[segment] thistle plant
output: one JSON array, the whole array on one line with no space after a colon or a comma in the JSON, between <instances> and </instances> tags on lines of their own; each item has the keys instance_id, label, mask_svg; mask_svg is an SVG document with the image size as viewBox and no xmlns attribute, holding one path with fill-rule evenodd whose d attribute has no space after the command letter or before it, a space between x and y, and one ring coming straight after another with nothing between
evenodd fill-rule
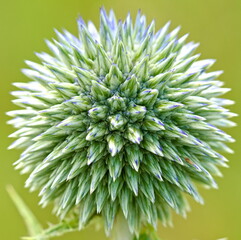
<instances>
[{"instance_id":1,"label":"thistle plant","mask_svg":"<svg viewBox=\"0 0 241 240\"><path fill-rule=\"evenodd\" d=\"M39 190L40 204L44 206L54 202L54 213L63 220L67 219L81 229L99 215L104 219L106 233L109 234L120 223L126 225L127 230L116 233L116 239L136 239L143 233L140 239L156 239L153 233L159 219L165 226L171 222L170 212L171 208L185 217L188 207L185 195L189 193L197 202L204 203L197 190L196 183L209 187L217 188L213 175L221 175L218 167L227 165L227 159L219 153L232 151L226 144L234 139L219 128L235 126L228 118L235 116L224 107L234 102L219 97L230 89L222 87L223 83L217 79L223 71L208 71L215 61L211 59L198 61L200 54L193 54L199 44L186 41L188 34L178 38L179 27L169 32L169 23L155 33L155 21L147 26L145 16L138 13L135 21L128 15L124 22L117 21L113 11L108 14L101 8L99 31L92 22L85 23L82 19L78 19L78 37L65 30L61 33L56 30L57 40L46 42L52 54L36 53L42 63L26 62L30 69L24 69L23 73L33 81L13 84L21 90L12 92L16 98L13 102L24 109L8 112L13 119L9 122L19 129L10 136L18 139L9 148L25 148L16 164L16 168L29 175L25 185L32 191Z\"/></svg>"}]
</instances>

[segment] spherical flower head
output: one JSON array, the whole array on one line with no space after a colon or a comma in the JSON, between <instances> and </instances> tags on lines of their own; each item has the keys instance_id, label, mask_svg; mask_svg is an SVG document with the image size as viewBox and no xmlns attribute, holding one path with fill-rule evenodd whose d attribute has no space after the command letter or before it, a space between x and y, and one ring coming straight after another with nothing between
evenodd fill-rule
<instances>
[{"instance_id":1,"label":"spherical flower head","mask_svg":"<svg viewBox=\"0 0 241 240\"><path fill-rule=\"evenodd\" d=\"M30 69L22 70L32 81L25 83L14 83L21 90L12 92L17 98L13 102L24 109L8 112L14 119L9 122L20 129L10 136L18 138L10 148L25 148L15 167L30 175L25 184L32 190L39 190L43 207L53 201L55 213L63 219L68 216L78 219L80 228L84 226L94 217L98 215L103 216L107 233L111 230L118 213L122 212L127 221L131 232L138 234L143 226L149 224L155 227L159 218L164 225L170 221L170 209L174 209L179 214L184 215L188 209L184 193L190 194L197 202L202 202L194 183L198 182L209 187L216 187L213 175L220 175L218 166L226 166L226 159L218 152L232 152L226 143L234 140L218 128L234 126L233 122L227 119L235 115L223 107L233 102L219 97L230 89L222 87L223 83L216 79L222 71L207 72L215 60L198 60L199 54L193 54L198 45L192 42L186 43L187 35L177 38L179 28L169 31L169 22L156 33L154 20L147 27L145 17L138 13L135 21L128 15L124 22L117 22L113 10L108 14L102 9L100 15L100 27L98 31L92 22L86 24L82 19L78 20L79 37L75 37L65 30L61 34L56 30L57 40L46 42L52 54L43 53L37 54L43 63L26 62Z\"/></svg>"}]
</instances>

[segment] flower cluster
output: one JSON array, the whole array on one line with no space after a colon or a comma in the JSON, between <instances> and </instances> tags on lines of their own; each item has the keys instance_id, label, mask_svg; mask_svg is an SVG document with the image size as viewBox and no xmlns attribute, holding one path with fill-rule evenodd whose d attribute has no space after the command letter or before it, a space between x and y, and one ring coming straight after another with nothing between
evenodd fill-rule
<instances>
[{"instance_id":1,"label":"flower cluster","mask_svg":"<svg viewBox=\"0 0 241 240\"><path fill-rule=\"evenodd\" d=\"M198 45L192 42L186 43L187 35L178 38L179 27L169 32L169 23L155 33L155 21L147 26L145 17L138 13L134 23L129 14L124 22L117 22L112 10L108 15L102 8L99 31L91 21L87 25L82 19L78 20L79 37L75 37L67 31L61 33L56 30L57 40L46 42L53 54L37 53L42 63L25 62L31 69L22 70L33 81L13 84L21 90L12 92L16 98L13 102L24 109L8 112L14 118L9 122L19 129L10 136L18 138L9 148L25 148L15 167L30 175L25 185L32 190L40 190L41 202L44 206L54 201L55 213L63 219L67 214L78 218L80 227L84 226L96 215L103 215L107 232L111 231L117 212L122 212L127 220L131 232L138 234L142 226L146 224L156 225L159 218L164 225L170 221L170 209L174 209L179 214L185 215L187 208L184 193L188 193L197 201L202 203L202 199L195 188L194 181L209 187L217 187L212 175L220 175L218 166L226 166L226 159L219 152L233 152L225 143L234 140L218 128L234 126L233 122L227 119L235 115L223 107L233 102L219 97L230 89L222 87L223 83L216 79L222 71L207 72L215 60L198 60L199 54L193 54Z\"/></svg>"}]
</instances>

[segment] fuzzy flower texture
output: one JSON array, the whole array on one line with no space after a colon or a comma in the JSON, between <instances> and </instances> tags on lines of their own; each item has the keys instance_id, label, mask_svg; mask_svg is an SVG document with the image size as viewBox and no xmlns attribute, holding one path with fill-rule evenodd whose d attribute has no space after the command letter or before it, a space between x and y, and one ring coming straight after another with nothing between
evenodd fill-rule
<instances>
[{"instance_id":1,"label":"fuzzy flower texture","mask_svg":"<svg viewBox=\"0 0 241 240\"><path fill-rule=\"evenodd\" d=\"M98 215L103 217L107 234L111 231L117 215L122 212L127 221L131 233L138 235L144 225L156 227L158 219L164 224L170 223L170 210L174 209L177 213L185 216L188 206L184 194L189 194L197 201L203 203L202 199L198 193L194 183L199 183L207 187L217 187L213 177L220 174L218 166L226 166L227 159L218 152L232 152L225 142L234 142L232 138L219 128L234 126L233 122L227 119L235 115L223 107L234 102L219 97L230 89L222 87L223 83L217 79L221 71L207 72L215 61L211 59L198 61L200 54L193 54L198 44L186 41L188 34L178 38L179 27L169 32L169 22L156 33L154 20L147 27L145 16L138 13L135 21L128 15L124 22L116 20L113 10L108 14L102 9L100 15L100 26L98 31L92 22L85 23L82 19L78 20L78 38L64 30L62 34L56 30L57 40L46 42L52 54L36 53L42 64L25 61L31 69L24 69L23 73L33 80L26 83L13 83L21 90L12 92L16 98L13 102L24 109L9 112L10 117L15 117L10 121L18 130L10 136L18 139L9 148L26 148L16 163L16 168L29 175L25 185L32 190L39 190L43 207L54 201L54 212L62 219L72 217L78 219L79 228L84 227L94 217Z\"/></svg>"}]
</instances>

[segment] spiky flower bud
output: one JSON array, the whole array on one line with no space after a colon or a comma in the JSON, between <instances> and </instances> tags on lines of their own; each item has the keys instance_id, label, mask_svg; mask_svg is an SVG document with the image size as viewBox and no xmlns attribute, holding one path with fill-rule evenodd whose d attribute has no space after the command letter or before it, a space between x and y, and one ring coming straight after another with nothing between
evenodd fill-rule
<instances>
[{"instance_id":1,"label":"spiky flower bud","mask_svg":"<svg viewBox=\"0 0 241 240\"><path fill-rule=\"evenodd\" d=\"M31 174L25 184L32 190L39 190L43 207L54 201L56 214L63 219L67 214L79 219L79 226L83 227L96 215L103 216L107 233L111 230L117 214L121 211L127 220L130 231L138 235L142 227L149 224L155 227L159 218L164 224L169 222L171 207L179 214L186 215L187 205L183 193L188 193L198 202L203 202L193 182L198 182L209 187L217 187L212 175L221 175L217 167L226 165L226 160L218 151L233 152L225 143L234 140L218 128L234 126L233 122L227 119L235 115L223 107L233 102L219 97L230 89L222 87L223 83L216 79L222 71L208 72L215 60L198 60L199 54L193 54L198 45L192 42L186 43L187 34L178 39L179 27L168 33L169 23L155 33L155 21L148 26L144 17L139 12L133 24L129 14L124 22L117 22L112 10L108 16L102 8L100 16L100 30L97 30L91 21L87 25L82 19L78 19L79 36L75 37L67 31L60 33L56 31L57 39L47 43L53 55L43 53L37 54L43 63L26 62L31 69L24 69L23 73L33 80L27 83L14 83L21 90L12 92L18 98L12 102L25 109L8 112L14 119L10 121L18 130L10 136L18 139L9 148L26 148L15 166L23 172Z\"/></svg>"}]
</instances>

